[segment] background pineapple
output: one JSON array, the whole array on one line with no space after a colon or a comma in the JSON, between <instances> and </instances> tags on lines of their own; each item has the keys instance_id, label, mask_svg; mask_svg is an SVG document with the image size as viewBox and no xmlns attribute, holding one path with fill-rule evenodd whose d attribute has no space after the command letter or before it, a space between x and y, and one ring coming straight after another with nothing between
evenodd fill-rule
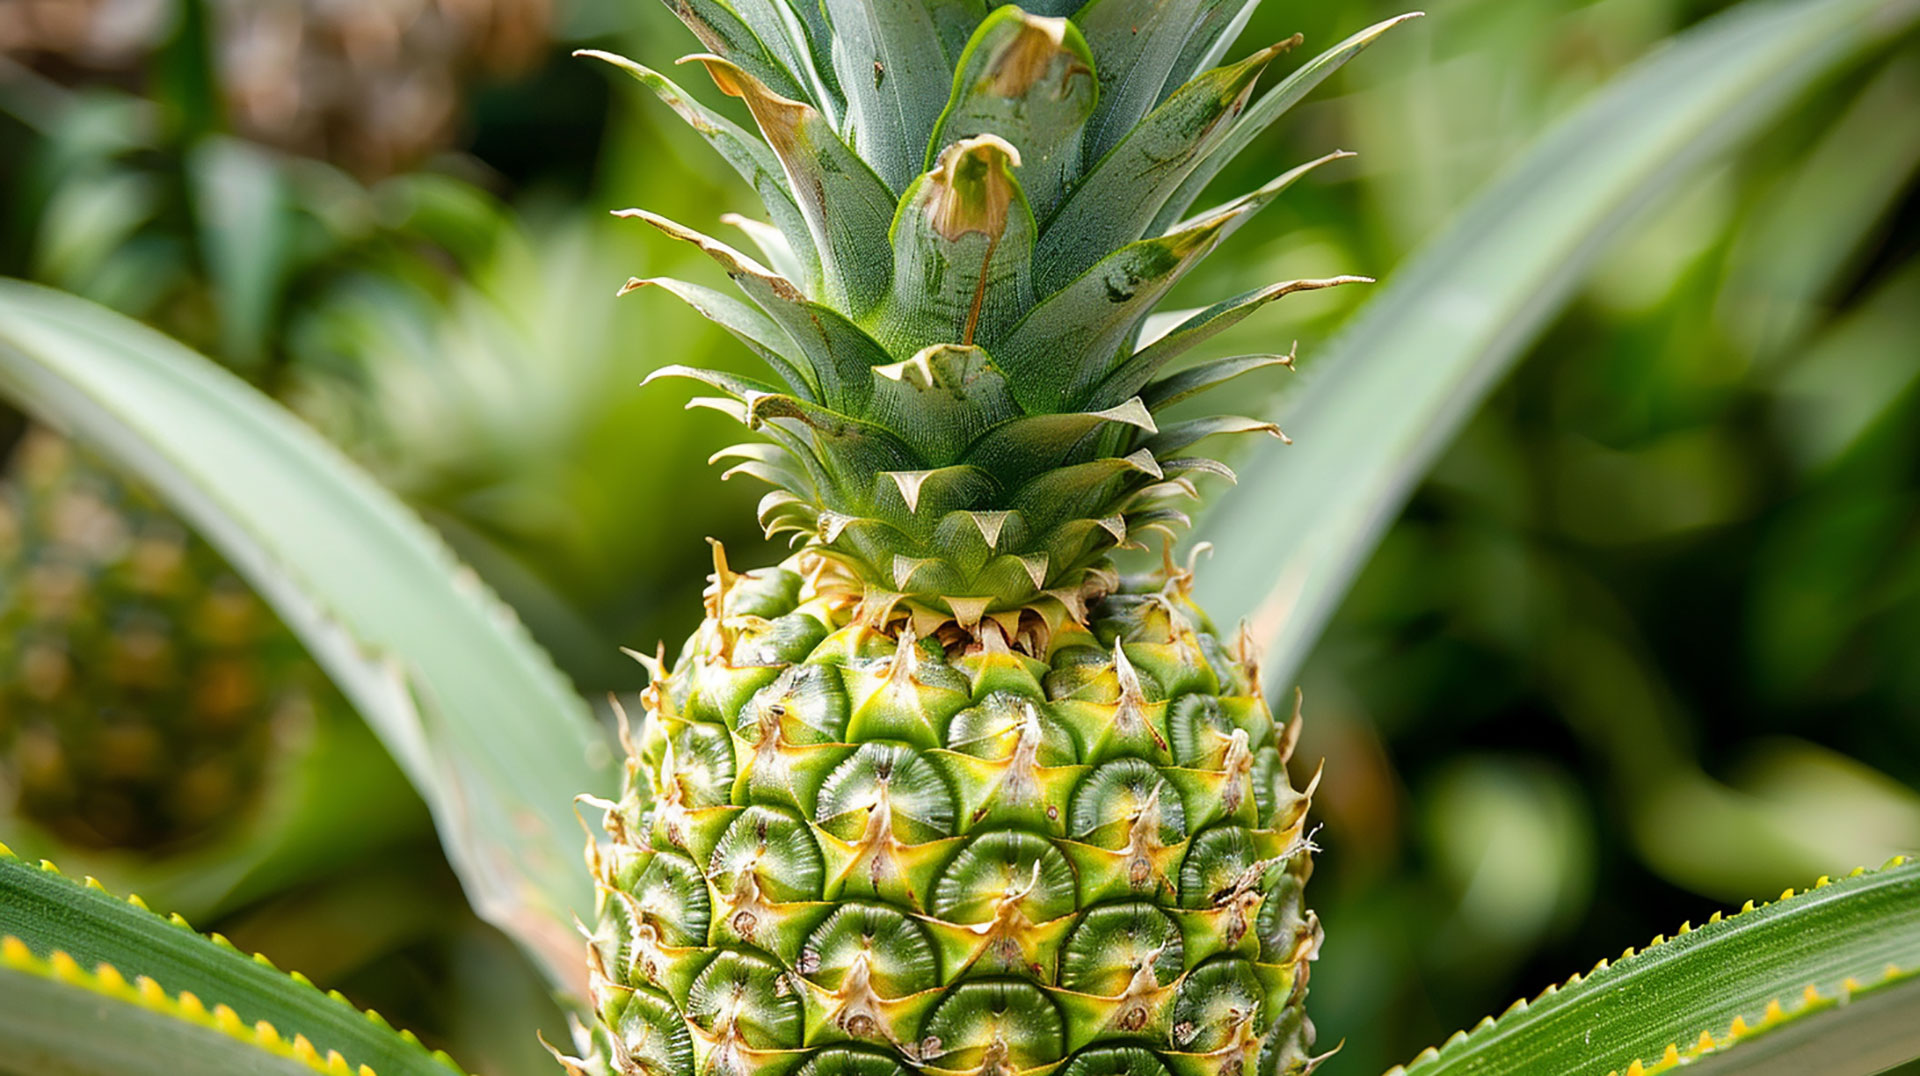
<instances>
[{"instance_id":1,"label":"background pineapple","mask_svg":"<svg viewBox=\"0 0 1920 1076\"><path fill-rule=\"evenodd\" d=\"M462 117L464 89L473 79L521 73L544 56L552 13L549 0L211 0L203 5L195 0L0 0L0 55L54 68L138 73L149 67L156 52L171 45L185 58L210 60L204 73L220 97L225 126L254 141L341 163L362 176L390 175L452 144Z\"/></svg>"},{"instance_id":2,"label":"background pineapple","mask_svg":"<svg viewBox=\"0 0 1920 1076\"><path fill-rule=\"evenodd\" d=\"M12 783L17 812L75 845L155 850L174 849L230 822L256 798L275 736L275 720L303 720L311 703L311 666L285 629L217 556L144 492L114 479L57 435L36 428L18 448L0 508L0 577L8 581L0 612L0 657L0 778Z\"/></svg>"},{"instance_id":3,"label":"background pineapple","mask_svg":"<svg viewBox=\"0 0 1920 1076\"><path fill-rule=\"evenodd\" d=\"M1280 431L1250 418L1172 416L1194 393L1291 357L1244 355L1170 371L1175 358L1280 296L1359 277L1277 283L1150 326L1148 313L1191 268L1323 157L1215 210L1187 215L1208 179L1311 83L1277 89L1250 107L1256 80L1291 40L1219 67L1240 25L1229 6L1095 1L1075 14L944 4L841 5L807 23L763 10L690 3L677 11L713 54L697 57L722 91L746 101L766 146L653 70L613 56L711 141L762 197L772 222L738 222L773 268L649 211L623 211L711 255L752 305L694 284L651 280L739 335L772 369L772 380L670 366L718 393L695 401L732 415L773 442L727 449L735 471L771 482L760 522L805 544L781 567L736 574L718 547L704 622L670 671L657 661L621 802L605 804L608 844L589 851L603 908L589 963L600 1019L589 1053L619 1073L929 1073L1228 1076L1310 1070L1313 1034L1302 1007L1321 932L1301 896L1310 869L1307 801L1285 768L1296 725L1275 726L1248 646L1223 639L1189 598L1190 567L1121 574L1111 555L1180 526L1199 477L1232 475L1217 459L1183 453L1212 434Z\"/></svg>"}]
</instances>

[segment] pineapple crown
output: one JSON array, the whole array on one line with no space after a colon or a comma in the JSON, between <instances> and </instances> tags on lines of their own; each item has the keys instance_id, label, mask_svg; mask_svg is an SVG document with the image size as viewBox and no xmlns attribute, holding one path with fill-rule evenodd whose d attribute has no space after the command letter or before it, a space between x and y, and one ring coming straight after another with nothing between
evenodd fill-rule
<instances>
[{"instance_id":1,"label":"pineapple crown","mask_svg":"<svg viewBox=\"0 0 1920 1076\"><path fill-rule=\"evenodd\" d=\"M1233 474L1221 461L1182 452L1216 433L1281 432L1269 422L1227 415L1160 424L1161 410L1245 372L1290 363L1291 355L1241 355L1168 370L1178 357L1282 295L1366 278L1295 280L1250 290L1197 311L1154 318L1154 306L1209 253L1310 169L1347 155L1339 151L1289 170L1253 192L1196 215L1190 207L1221 168L1315 84L1399 19L1362 31L1254 100L1259 76L1298 36L1221 65L1255 0L1090 0L1071 15L968 0L668 0L709 52L693 56L723 93L744 100L761 137L701 104L661 73L616 55L589 52L630 72L684 118L760 195L769 221L729 217L767 262L643 209L620 210L706 252L746 299L674 279L632 279L621 292L658 285L731 332L767 363L771 381L673 365L651 375L695 378L720 394L691 402L728 413L766 438L715 455L774 486L758 510L768 536L789 531L857 585L876 622L902 607L963 627L1044 607L1082 619L1086 600L1111 587L1110 551L1188 523L1179 502L1196 499L1195 476Z\"/></svg>"}]
</instances>

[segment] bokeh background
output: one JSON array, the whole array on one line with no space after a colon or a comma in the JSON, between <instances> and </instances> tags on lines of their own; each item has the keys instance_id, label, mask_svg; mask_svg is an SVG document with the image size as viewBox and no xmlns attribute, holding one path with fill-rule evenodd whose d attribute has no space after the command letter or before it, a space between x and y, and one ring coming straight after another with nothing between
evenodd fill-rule
<instances>
[{"instance_id":1,"label":"bokeh background","mask_svg":"<svg viewBox=\"0 0 1920 1076\"><path fill-rule=\"evenodd\" d=\"M1325 1043L1346 1042L1334 1072L1375 1072L1576 970L1715 910L1920 846L1920 42L1827 82L1748 146L1686 183L1613 239L1600 267L1443 457L1382 544L1303 673L1309 723L1296 765L1326 759L1313 899L1328 928L1311 1007ZM0 271L83 293L175 334L279 397L403 494L514 607L590 699L638 688L645 674L617 650L683 637L696 622L710 534L743 563L773 558L751 523L756 491L722 483L705 458L730 441L728 424L639 379L666 362L746 368L733 342L661 295L613 296L628 275L708 275L691 254L606 211L636 203L703 226L751 196L652 95L569 53L596 46L662 60L694 47L664 8L647 0L0 0ZM255 786L219 825L127 849L108 832L23 823L22 851L78 861L417 1029L482 1072L545 1072L525 1012L561 1023L511 946L467 914L416 800L335 701L316 691L318 716L275 734ZM1549 124L1663 39L1726 5L1690 0L1438 0L1335 77L1221 183L1236 190L1336 146L1362 154L1303 181L1210 264L1195 291L1346 271L1387 275ZM1303 55L1402 9L1374 0L1268 1L1246 31L1250 45L1304 33ZM1248 327L1268 351L1297 338L1304 366L1365 296L1347 288L1295 298ZM13 413L0 418L13 486L29 482L50 438ZM26 784L18 750L0 768L0 802Z\"/></svg>"}]
</instances>

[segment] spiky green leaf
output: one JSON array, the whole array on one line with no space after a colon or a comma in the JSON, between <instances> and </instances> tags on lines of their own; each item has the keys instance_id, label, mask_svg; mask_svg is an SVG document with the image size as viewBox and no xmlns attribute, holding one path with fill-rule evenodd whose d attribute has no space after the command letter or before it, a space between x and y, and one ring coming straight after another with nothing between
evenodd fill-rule
<instances>
[{"instance_id":1,"label":"spiky green leaf","mask_svg":"<svg viewBox=\"0 0 1920 1076\"><path fill-rule=\"evenodd\" d=\"M1032 414L1000 424L987 432L966 450L962 460L978 467L1010 487L1046 471L1056 469L1083 437L1097 430L1119 425L1152 433L1156 428L1146 407L1137 400L1132 400L1101 412L1072 412Z\"/></svg>"},{"instance_id":2,"label":"spiky green leaf","mask_svg":"<svg viewBox=\"0 0 1920 1076\"><path fill-rule=\"evenodd\" d=\"M1259 4L1259 0L1205 0L1190 22L1180 54L1171 65L1155 103L1162 101L1199 72L1219 65L1228 50L1239 37Z\"/></svg>"},{"instance_id":3,"label":"spiky green leaf","mask_svg":"<svg viewBox=\"0 0 1920 1076\"><path fill-rule=\"evenodd\" d=\"M893 191L841 137L815 107L771 88L751 72L719 56L699 56L722 93L743 99L782 166L821 261L823 292L836 307L855 313L865 313L884 293L891 276L891 252L885 239L898 203Z\"/></svg>"},{"instance_id":4,"label":"spiky green leaf","mask_svg":"<svg viewBox=\"0 0 1920 1076\"><path fill-rule=\"evenodd\" d=\"M1422 14L1414 11L1377 23L1351 36L1306 63L1262 95L1240 115L1224 139L1199 162L1156 216L1154 228L1163 229L1188 211L1223 168L1278 119L1339 68L1389 30Z\"/></svg>"},{"instance_id":5,"label":"spiky green leaf","mask_svg":"<svg viewBox=\"0 0 1920 1076\"><path fill-rule=\"evenodd\" d=\"M0 1044L0 1072L10 1076L168 1076L189 1071L201 1076L310 1076L327 1072L325 1059L296 1052L290 1044L268 1040L251 1028L217 1025L212 1015L170 999L144 997L123 982L99 978L68 963L0 960ZM102 1024L111 1024L111 1033L102 1033Z\"/></svg>"},{"instance_id":6,"label":"spiky green leaf","mask_svg":"<svg viewBox=\"0 0 1920 1076\"><path fill-rule=\"evenodd\" d=\"M10 939L0 963L0 1072L110 1072L114 1074L202 1072L197 1055L173 1053L167 1043L197 1043L207 1056L251 1061L262 1067L231 1071L271 1071L280 1062L299 1062L298 1072L310 1071L310 1061L338 1052L353 1071L364 1064L384 1076L451 1076L460 1070L446 1055L428 1051L410 1034L396 1031L377 1015L361 1012L337 994L323 992L304 979L281 971L263 958L246 956L222 939L201 937L180 918L166 919L137 903L67 878L48 865L30 865L0 848L0 938ZM122 1068L94 1068L107 1056L132 1059ZM293 1053L295 1035L311 1044L301 1057ZM110 1011L111 1033L102 1036L99 1018ZM149 1032L157 1037L146 1049L134 1049ZM30 1055L47 1067L20 1067ZM212 1011L219 1005L232 1011L216 1020ZM118 1039L106 1051L93 1039Z\"/></svg>"},{"instance_id":7,"label":"spiky green leaf","mask_svg":"<svg viewBox=\"0 0 1920 1076\"><path fill-rule=\"evenodd\" d=\"M890 357L878 343L833 308L808 299L797 286L724 243L643 209L620 210L615 215L638 219L683 242L693 245L713 259L757 307L794 342L795 357L807 362L807 383L817 387L821 402L829 408L858 414L872 390L872 367L885 363ZM736 317L733 325L754 344L772 344L763 327ZM795 372L790 364L768 358L789 382ZM679 285L674 290L684 296L695 294L689 286ZM703 296L703 305L712 301Z\"/></svg>"},{"instance_id":8,"label":"spiky green leaf","mask_svg":"<svg viewBox=\"0 0 1920 1076\"><path fill-rule=\"evenodd\" d=\"M1329 278L1285 281L1245 292L1190 314L1180 320L1161 336L1149 340L1110 373L1094 392L1090 402L1096 406L1108 405L1140 391L1160 369L1177 357L1250 316L1268 303L1296 292L1356 283L1372 283L1371 277L1341 276Z\"/></svg>"},{"instance_id":9,"label":"spiky green leaf","mask_svg":"<svg viewBox=\"0 0 1920 1076\"><path fill-rule=\"evenodd\" d=\"M1198 72L1177 72L1174 66L1182 53L1189 28L1194 26L1207 0L1089 0L1072 18L1101 62L1097 72L1100 91L1098 105L1088 124L1087 149L1090 158L1098 158L1127 136L1161 100L1161 89L1170 77L1184 84Z\"/></svg>"},{"instance_id":10,"label":"spiky green leaf","mask_svg":"<svg viewBox=\"0 0 1920 1076\"><path fill-rule=\"evenodd\" d=\"M922 439L928 465L941 466L957 461L962 451L988 428L1020 415L1005 377L984 351L976 347L942 345L926 348L908 361L877 368L872 412L877 422L892 429L912 423L923 424Z\"/></svg>"},{"instance_id":11,"label":"spiky green leaf","mask_svg":"<svg viewBox=\"0 0 1920 1076\"><path fill-rule=\"evenodd\" d=\"M1826 1076L1863 1076L1920 1056L1920 863L1896 861L1878 872L1864 872L1830 883L1824 878L1812 890L1690 928L1568 981L1395 1070L1394 1076L1602 1076L1611 1073L1653 1074L1686 1065L1688 1072L1819 1072Z\"/></svg>"},{"instance_id":12,"label":"spiky green leaf","mask_svg":"<svg viewBox=\"0 0 1920 1076\"><path fill-rule=\"evenodd\" d=\"M1052 219L1046 221L1034 254L1036 289L1044 295L1064 286L1108 254L1150 233L1147 227L1196 162L1228 133L1233 116L1238 115L1261 72L1283 49L1278 45L1262 50L1237 63L1199 75L1147 115L1092 166Z\"/></svg>"},{"instance_id":13,"label":"spiky green leaf","mask_svg":"<svg viewBox=\"0 0 1920 1076\"><path fill-rule=\"evenodd\" d=\"M817 66L812 31L803 11L818 4L796 3L791 0L726 0L740 20L749 27L767 51L802 87L816 104L830 115L835 114L825 106L825 98L830 96L826 81Z\"/></svg>"},{"instance_id":14,"label":"spiky green leaf","mask_svg":"<svg viewBox=\"0 0 1920 1076\"><path fill-rule=\"evenodd\" d=\"M1008 335L1003 345L990 338L987 343L1014 379L1016 394L1031 407L1050 408L1087 399L1120 368L1143 384L1178 345L1169 345L1118 361L1118 352L1132 339L1149 312L1175 283L1295 180L1319 164L1345 155L1333 154L1293 169L1253 193L1182 225L1168 234L1123 246L1038 305ZM1289 290L1300 290L1317 282L1294 282ZM1191 320L1175 331L1197 329Z\"/></svg>"},{"instance_id":15,"label":"spiky green leaf","mask_svg":"<svg viewBox=\"0 0 1920 1076\"><path fill-rule=\"evenodd\" d=\"M759 309L730 296L699 285L670 278L633 279L621 288L621 295L646 287L656 287L680 299L702 316L725 329L768 364L792 392L810 400L818 398L819 391L810 370L794 365L787 356L797 348L790 336Z\"/></svg>"},{"instance_id":16,"label":"spiky green leaf","mask_svg":"<svg viewBox=\"0 0 1920 1076\"><path fill-rule=\"evenodd\" d=\"M1250 372L1276 366L1292 367L1293 355L1247 355L1213 360L1189 367L1169 376L1148 383L1140 392L1142 400L1150 409L1157 410L1167 407Z\"/></svg>"},{"instance_id":17,"label":"spiky green leaf","mask_svg":"<svg viewBox=\"0 0 1920 1076\"><path fill-rule=\"evenodd\" d=\"M791 69L781 61L728 0L665 0L677 16L708 50L781 97L802 100L808 97L807 88Z\"/></svg>"}]
</instances>

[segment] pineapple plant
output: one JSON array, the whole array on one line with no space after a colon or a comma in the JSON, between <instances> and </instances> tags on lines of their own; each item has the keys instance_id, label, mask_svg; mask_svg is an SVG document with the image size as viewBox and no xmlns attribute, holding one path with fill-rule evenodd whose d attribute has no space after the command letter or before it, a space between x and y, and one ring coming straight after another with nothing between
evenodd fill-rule
<instances>
[{"instance_id":1,"label":"pineapple plant","mask_svg":"<svg viewBox=\"0 0 1920 1076\"><path fill-rule=\"evenodd\" d=\"M1303 903L1312 784L1296 785L1286 768L1299 720L1274 721L1247 634L1226 636L1191 599L1192 565L1177 565L1170 544L1203 480L1233 477L1226 463L1191 449L1216 434L1283 434L1269 422L1229 416L1168 420L1168 409L1233 377L1291 363L1290 355L1238 356L1176 367L1175 360L1278 297L1364 278L1297 280L1254 289L1164 325L1148 315L1186 273L1329 153L1217 208L1189 212L1208 181L1277 111L1286 87L1249 109L1257 80L1293 39L1223 63L1240 24L1232 6L1095 0L1076 12L955 3L829 3L804 18L771 8L688 2L676 10L710 52L691 58L750 112L763 143L653 69L606 53L687 119L760 194L770 220L735 220L767 263L645 209L621 212L709 254L748 301L678 280L630 280L673 293L731 331L767 362L768 380L671 365L655 374L698 380L715 394L699 398L764 437L716 456L774 488L759 505L762 528L800 547L778 566L736 572L717 543L703 622L671 667L653 655L643 726L626 737L625 787L588 858L600 898L588 969L599 1023L573 1067L631 1074L1005 1074L1059 1071L1071 1076L1280 1076L1316 1066L1304 1000L1321 928ZM1160 567L1124 572L1115 555L1162 541Z\"/></svg>"},{"instance_id":2,"label":"pineapple plant","mask_svg":"<svg viewBox=\"0 0 1920 1076\"><path fill-rule=\"evenodd\" d=\"M1224 646L1194 605L1194 569L1165 552L1155 571L1125 552L1183 521L1169 499L1217 467L1171 454L1248 420L1186 422L1164 409L1272 356L1164 364L1284 285L1147 323L1147 306L1261 197L1189 218L1185 205L1229 154L1369 39L1365 31L1249 104L1231 65L1189 77L1168 55L1213 60L1219 40L1092 6L1072 17L686 0L721 88L745 97L769 147L651 70L626 63L758 182L774 220L741 223L772 267L659 218L645 217L715 256L751 302L657 280L746 339L775 368L767 381L676 369L715 386L705 402L766 433L775 443L722 453L775 486L762 523L803 547L785 564L738 572L715 550L707 619L673 667L653 665L647 724L616 741L512 618L397 499L272 402L185 348L81 298L0 281L0 385L89 435L119 460L169 480L183 507L254 573L314 643L429 804L475 910L514 936L580 1010L574 1072L961 1073L1308 1071L1318 1064L1301 1004L1318 931L1298 900L1312 849L1302 823L1314 783L1283 777L1292 728L1275 729L1245 639ZM1742 5L1636 67L1531 150L1374 300L1343 347L1362 371L1316 382L1314 400L1388 448L1339 463L1321 484L1342 538L1317 530L1321 517L1289 497L1260 506L1315 519L1312 540L1345 560L1373 540L1351 520L1390 513L1401 494L1382 479L1428 460L1620 209L1650 199L1681 164L1672 150L1758 123L1920 14L1883 0ZM1394 1074L1504 1076L1779 1070L1866 1076L1920 1056L1920 865L1898 858L1656 937L1428 1049ZM0 849L0 1071L440 1073L453 1064L373 1015L220 940ZM1083 68L1099 94L1068 127L1080 142L1038 138L1076 94L1032 89L1051 70ZM899 77L954 55L949 101L935 110L904 108ZM585 871L566 869L569 795L606 812ZM1286 591L1287 557L1235 575L1235 584L1268 599ZM890 130L935 116L918 174ZM987 31L1038 27L1055 53L997 48ZM1216 531L1298 547L1305 528ZM1225 136L1190 88L1220 82ZM568 913L599 904L584 948L565 930ZM1279 636L1268 675L1283 682L1295 669ZM616 748L625 748L625 787L614 793Z\"/></svg>"}]
</instances>

